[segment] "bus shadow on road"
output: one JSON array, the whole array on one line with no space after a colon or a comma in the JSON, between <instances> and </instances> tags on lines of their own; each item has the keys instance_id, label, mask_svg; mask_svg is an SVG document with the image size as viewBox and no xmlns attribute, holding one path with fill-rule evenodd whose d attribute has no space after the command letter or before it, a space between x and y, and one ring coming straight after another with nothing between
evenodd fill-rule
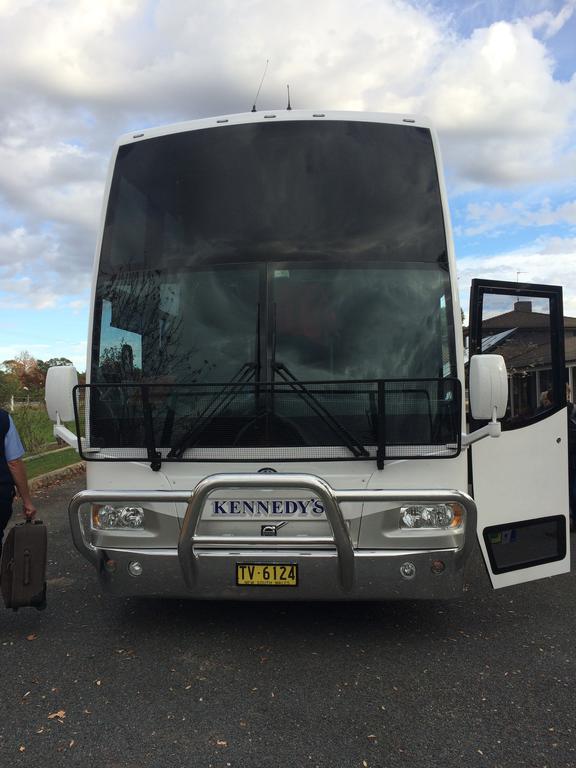
<instances>
[{"instance_id":1,"label":"bus shadow on road","mask_svg":"<svg viewBox=\"0 0 576 768\"><path fill-rule=\"evenodd\" d=\"M311 640L328 635L349 636L350 638L389 635L397 637L406 633L412 635L421 632L443 633L463 611L462 601L319 602L200 602L188 600L145 599L133 598L125 602L120 622L147 633L159 631L163 636L188 636L200 632L206 636L219 637L237 635L245 638L262 639L286 638Z\"/></svg>"}]
</instances>

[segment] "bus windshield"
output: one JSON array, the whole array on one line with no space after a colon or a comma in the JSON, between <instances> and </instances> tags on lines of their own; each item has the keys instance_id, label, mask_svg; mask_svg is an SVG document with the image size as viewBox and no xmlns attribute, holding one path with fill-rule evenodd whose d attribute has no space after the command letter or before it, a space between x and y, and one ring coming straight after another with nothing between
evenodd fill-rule
<instances>
[{"instance_id":1,"label":"bus windshield","mask_svg":"<svg viewBox=\"0 0 576 768\"><path fill-rule=\"evenodd\" d=\"M214 385L249 380L255 386L276 381L321 382L445 379L456 375L453 315L444 225L436 164L430 131L414 126L352 121L304 121L296 120L185 131L120 146L113 174L97 280L91 372L91 384L142 383L153 385Z\"/></svg>"},{"instance_id":2,"label":"bus windshield","mask_svg":"<svg viewBox=\"0 0 576 768\"><path fill-rule=\"evenodd\" d=\"M439 377L455 375L452 351L453 339L449 332L447 272L432 265L404 265L369 263L323 265L285 262L281 263L222 265L196 270L129 272L100 283L102 309L92 381L172 381L183 384L202 382L227 382L243 364L254 363L262 380L271 380L275 365L285 364L300 381L317 381Z\"/></svg>"},{"instance_id":3,"label":"bus windshield","mask_svg":"<svg viewBox=\"0 0 576 768\"><path fill-rule=\"evenodd\" d=\"M261 379L269 379L274 358L287 365L302 379L339 379L454 376L455 372L451 301L443 217L433 147L428 129L379 123L337 121L287 121L220 127L172 134L121 147L116 162L106 219L97 288L91 381L110 380L124 349L136 370L148 379L169 375L182 382L225 381L245 361L257 362Z\"/></svg>"}]
</instances>

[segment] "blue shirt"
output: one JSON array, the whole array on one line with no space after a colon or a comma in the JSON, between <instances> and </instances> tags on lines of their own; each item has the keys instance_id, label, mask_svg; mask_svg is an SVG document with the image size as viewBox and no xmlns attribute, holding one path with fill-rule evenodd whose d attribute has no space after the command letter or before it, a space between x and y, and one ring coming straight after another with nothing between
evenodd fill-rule
<instances>
[{"instance_id":1,"label":"blue shirt","mask_svg":"<svg viewBox=\"0 0 576 768\"><path fill-rule=\"evenodd\" d=\"M11 416L9 414L9 421L10 425L4 440L5 456L7 461L12 461L21 458L25 452L19 436Z\"/></svg>"}]
</instances>

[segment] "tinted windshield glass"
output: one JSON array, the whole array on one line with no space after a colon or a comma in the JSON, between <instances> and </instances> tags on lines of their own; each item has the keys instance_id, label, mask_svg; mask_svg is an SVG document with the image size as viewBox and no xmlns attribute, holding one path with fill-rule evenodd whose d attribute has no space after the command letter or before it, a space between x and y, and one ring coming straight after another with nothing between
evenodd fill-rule
<instances>
[{"instance_id":1,"label":"tinted windshield glass","mask_svg":"<svg viewBox=\"0 0 576 768\"><path fill-rule=\"evenodd\" d=\"M121 147L117 159L108 206L100 270L114 273L121 269L180 268L206 262L261 260L369 258L417 262L446 262L446 248L437 172L430 132L423 128L372 123L329 121L296 121L223 127L178 133Z\"/></svg>"},{"instance_id":2,"label":"tinted windshield glass","mask_svg":"<svg viewBox=\"0 0 576 768\"><path fill-rule=\"evenodd\" d=\"M451 345L441 331L445 324L449 282L447 272L433 265L379 265L364 263L353 267L332 265L328 267L287 265L271 270L271 295L273 304L275 341L273 352L276 361L286 365L301 380L421 378L455 375Z\"/></svg>"},{"instance_id":3,"label":"tinted windshield glass","mask_svg":"<svg viewBox=\"0 0 576 768\"><path fill-rule=\"evenodd\" d=\"M119 364L126 379L126 364L150 377L169 375L180 381L225 381L245 363L257 364L259 378L270 379L274 360L294 368L295 375L303 379L447 376L455 373L445 236L435 159L429 130L410 126L338 121L299 121L233 126L178 133L120 147L108 205L98 281L92 380L117 378Z\"/></svg>"},{"instance_id":4,"label":"tinted windshield glass","mask_svg":"<svg viewBox=\"0 0 576 768\"><path fill-rule=\"evenodd\" d=\"M361 454L359 445L376 440L377 399L375 387L339 390L335 382L442 379L456 375L450 282L440 195L430 132L421 128L366 123L299 121L238 126L178 133L120 148L111 187L96 292L91 381L106 386L124 382L174 386L168 406L162 389L154 390L164 409L156 415L163 442L179 455L198 445L345 445ZM403 418L420 420L418 430L399 420L395 429L419 444L432 439L442 442L445 403L455 403L453 392L428 384L402 395ZM111 428L129 406L109 389L102 418ZM298 389L294 382L323 382L312 397ZM324 392L330 394L329 414L315 401ZM138 420L125 417L129 440ZM401 392L391 387L388 404Z\"/></svg>"},{"instance_id":5,"label":"tinted windshield glass","mask_svg":"<svg viewBox=\"0 0 576 768\"><path fill-rule=\"evenodd\" d=\"M262 380L272 380L275 365L283 364L302 381L323 381L392 378L438 378L455 375L453 337L450 333L448 272L434 265L379 265L371 264L318 266L284 263L258 266L242 265L178 272L130 272L99 283L99 296L102 309L99 337L95 339L93 381L141 381L169 381L174 383L227 382L244 364L256 367Z\"/></svg>"},{"instance_id":6,"label":"tinted windshield glass","mask_svg":"<svg viewBox=\"0 0 576 768\"><path fill-rule=\"evenodd\" d=\"M132 381L141 379L142 374L150 381L164 380L183 383L202 381L227 381L243 363L257 360L259 312L259 269L226 267L192 272L133 272L122 274L110 280L100 280L98 288L98 304L101 308L100 337L95 339L93 375L95 381Z\"/></svg>"}]
</instances>

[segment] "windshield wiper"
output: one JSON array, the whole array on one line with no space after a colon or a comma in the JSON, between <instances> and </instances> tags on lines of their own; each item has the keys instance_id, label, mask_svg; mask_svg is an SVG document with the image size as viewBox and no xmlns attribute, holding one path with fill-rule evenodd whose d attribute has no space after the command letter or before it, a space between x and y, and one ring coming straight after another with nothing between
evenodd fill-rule
<instances>
[{"instance_id":1,"label":"windshield wiper","mask_svg":"<svg viewBox=\"0 0 576 768\"><path fill-rule=\"evenodd\" d=\"M258 367L257 363L244 363L231 380L223 385L222 389L211 399L203 412L196 417L192 427L184 436L177 445L170 450L167 458L181 458L185 451L196 444L199 438L214 417L223 411L243 389L244 385L253 378Z\"/></svg>"},{"instance_id":2,"label":"windshield wiper","mask_svg":"<svg viewBox=\"0 0 576 768\"><path fill-rule=\"evenodd\" d=\"M299 381L283 363L273 362L272 368L290 387L294 391L304 399L310 407L334 433L338 435L348 449L357 457L370 457L369 452L365 448L332 414L306 387L303 383Z\"/></svg>"}]
</instances>

